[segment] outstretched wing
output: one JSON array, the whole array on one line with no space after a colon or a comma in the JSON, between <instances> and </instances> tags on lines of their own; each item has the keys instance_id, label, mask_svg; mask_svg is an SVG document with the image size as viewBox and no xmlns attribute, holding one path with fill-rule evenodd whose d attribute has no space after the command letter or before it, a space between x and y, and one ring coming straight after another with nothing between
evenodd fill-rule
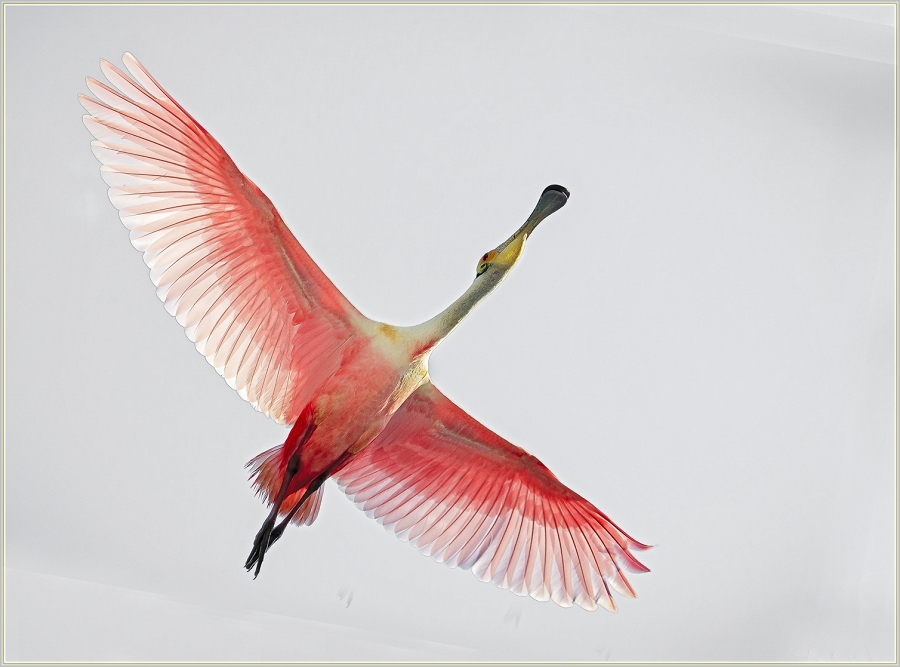
<instances>
[{"instance_id":1,"label":"outstretched wing","mask_svg":"<svg viewBox=\"0 0 900 667\"><path fill-rule=\"evenodd\" d=\"M340 366L342 345L353 336L362 317L317 266L289 231L269 199L238 169L223 149L146 71L130 53L123 60L133 79L103 60L100 68L118 91L90 78L86 81L95 98L79 96L89 114L83 120L96 139L91 147L102 164L101 174L110 186L109 195L131 233L132 244L143 253L159 297L199 350L234 389L253 406L283 424L293 423L318 386Z\"/></svg>"},{"instance_id":2,"label":"outstretched wing","mask_svg":"<svg viewBox=\"0 0 900 667\"><path fill-rule=\"evenodd\" d=\"M470 568L479 579L539 600L551 599L563 606L575 604L592 611L599 605L613 612L616 608L610 589L630 598L636 596L623 571L648 572L629 551L650 548L629 537L598 509L562 484L539 460L485 428L427 382L408 398L378 437L336 474L337 483L362 510L425 554L452 567Z\"/></svg>"}]
</instances>

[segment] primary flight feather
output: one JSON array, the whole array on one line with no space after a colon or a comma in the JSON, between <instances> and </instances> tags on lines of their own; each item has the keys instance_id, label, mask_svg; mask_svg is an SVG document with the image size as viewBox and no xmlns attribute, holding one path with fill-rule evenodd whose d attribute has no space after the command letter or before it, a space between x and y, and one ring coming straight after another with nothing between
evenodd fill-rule
<instances>
[{"instance_id":1,"label":"primary flight feather","mask_svg":"<svg viewBox=\"0 0 900 667\"><path fill-rule=\"evenodd\" d=\"M217 141L160 86L130 53L123 60L130 77L104 60L100 67L113 88L90 78L86 82L94 97L80 96L110 196L137 249L143 252L159 297L217 372L259 411L292 428L285 442L250 461L253 484L271 506L245 565L258 574L267 551L290 523L313 523L320 507L323 482L332 476L352 500L371 517L439 562L472 570L479 579L539 600L551 599L563 606L616 609L612 591L631 598L636 596L623 571L647 572L631 552L649 548L627 535L601 511L560 482L539 460L481 425L437 390L428 374L428 357L437 345L502 280L521 255L526 240L542 220L565 204L570 193L559 185L546 188L530 218L509 239L480 258L472 286L443 312L417 327L396 327L365 318L333 285L296 240L268 198L236 166Z\"/></svg>"}]
</instances>

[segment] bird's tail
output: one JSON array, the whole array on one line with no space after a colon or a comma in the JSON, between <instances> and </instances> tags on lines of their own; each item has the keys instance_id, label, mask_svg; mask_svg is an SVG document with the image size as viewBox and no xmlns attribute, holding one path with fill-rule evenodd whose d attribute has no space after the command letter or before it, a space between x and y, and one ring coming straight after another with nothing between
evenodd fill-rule
<instances>
[{"instance_id":1,"label":"bird's tail","mask_svg":"<svg viewBox=\"0 0 900 667\"><path fill-rule=\"evenodd\" d=\"M265 502L270 504L277 498L284 474L282 450L283 445L279 445L258 455L249 461L245 467L251 468L250 480L257 495L262 496ZM321 486L306 500L301 508L293 517L291 522L297 525L311 525L317 517L321 504L324 486ZM280 509L279 515L284 516L290 512L303 495L305 486L285 497Z\"/></svg>"}]
</instances>

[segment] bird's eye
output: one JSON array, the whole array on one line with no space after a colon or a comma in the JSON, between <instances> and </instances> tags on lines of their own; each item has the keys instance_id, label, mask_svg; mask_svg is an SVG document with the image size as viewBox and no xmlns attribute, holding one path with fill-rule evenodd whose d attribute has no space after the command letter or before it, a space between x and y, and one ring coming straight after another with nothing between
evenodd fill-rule
<instances>
[{"instance_id":1,"label":"bird's eye","mask_svg":"<svg viewBox=\"0 0 900 667\"><path fill-rule=\"evenodd\" d=\"M476 277L480 275L485 272L490 265L490 263L497 255L496 251L492 250L484 254L480 260L476 272Z\"/></svg>"}]
</instances>

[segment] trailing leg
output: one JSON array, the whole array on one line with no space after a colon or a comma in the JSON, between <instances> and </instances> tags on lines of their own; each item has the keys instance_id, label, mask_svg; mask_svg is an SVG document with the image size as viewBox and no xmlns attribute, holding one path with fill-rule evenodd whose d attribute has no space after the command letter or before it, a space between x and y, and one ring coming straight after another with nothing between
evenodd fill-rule
<instances>
[{"instance_id":1,"label":"trailing leg","mask_svg":"<svg viewBox=\"0 0 900 667\"><path fill-rule=\"evenodd\" d=\"M283 501L287 495L291 482L300 469L300 451L315 431L316 425L309 419L301 435L296 439L295 443L291 443L291 436L295 436L298 424L296 424L284 446L292 448L293 452L287 462L278 494L273 500L272 509L255 537L251 553L244 565L248 571L256 564L254 578L258 576L264 556L270 542L272 532Z\"/></svg>"},{"instance_id":2,"label":"trailing leg","mask_svg":"<svg viewBox=\"0 0 900 667\"><path fill-rule=\"evenodd\" d=\"M281 536L293 518L303 505L322 485L350 456L350 452L345 452L320 475L311 482L300 499L294 506L285 518L274 528L270 528L268 538L264 547L261 540L254 542L254 548L245 565L246 569L251 569L255 563L257 565L255 577L258 573L265 553Z\"/></svg>"}]
</instances>

